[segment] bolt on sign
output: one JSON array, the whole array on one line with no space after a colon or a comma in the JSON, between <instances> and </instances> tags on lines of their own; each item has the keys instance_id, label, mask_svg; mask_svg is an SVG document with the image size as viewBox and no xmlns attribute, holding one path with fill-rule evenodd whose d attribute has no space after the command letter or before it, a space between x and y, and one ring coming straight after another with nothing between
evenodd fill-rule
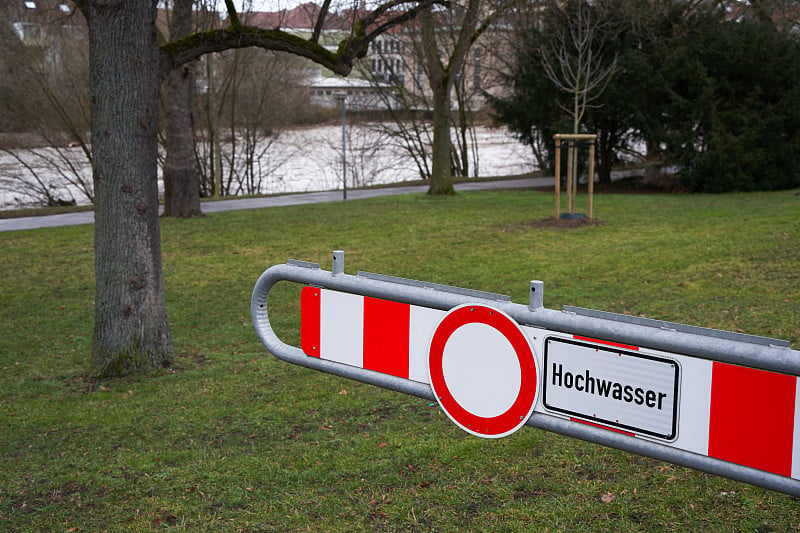
<instances>
[{"instance_id":1,"label":"bolt on sign","mask_svg":"<svg viewBox=\"0 0 800 533\"><path fill-rule=\"evenodd\" d=\"M790 494L800 497L800 352L792 349L787 341L571 307L558 311L543 308L543 282L531 281L529 305L514 304L507 296L363 272L344 274L344 252L335 251L332 271L323 271L318 264L290 260L287 264L273 266L263 273L252 292L251 311L257 335L268 350L282 360L438 402L449 419L468 433L485 438L501 438L529 425ZM279 281L300 282L301 330L300 348L283 343L271 327L267 304L270 288Z\"/></svg>"}]
</instances>

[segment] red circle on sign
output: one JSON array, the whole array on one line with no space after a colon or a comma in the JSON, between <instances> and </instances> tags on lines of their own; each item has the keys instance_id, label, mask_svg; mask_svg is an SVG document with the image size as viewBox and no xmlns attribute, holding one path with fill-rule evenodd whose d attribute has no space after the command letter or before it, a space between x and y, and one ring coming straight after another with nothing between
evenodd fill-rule
<instances>
[{"instance_id":1,"label":"red circle on sign","mask_svg":"<svg viewBox=\"0 0 800 533\"><path fill-rule=\"evenodd\" d=\"M514 320L502 312L482 305L471 305L467 304L453 309L441 320L434 333L430 344L428 361L430 381L439 404L450 418L464 430L477 436L494 438L509 435L524 425L532 412L536 401L538 388L537 364L528 338ZM516 356L520 371L519 389L513 402L507 410L495 416L482 416L474 413L460 404L446 383L444 368L444 359L445 349L449 340L458 329L471 324L483 324L499 332L510 344Z\"/></svg>"}]
</instances>

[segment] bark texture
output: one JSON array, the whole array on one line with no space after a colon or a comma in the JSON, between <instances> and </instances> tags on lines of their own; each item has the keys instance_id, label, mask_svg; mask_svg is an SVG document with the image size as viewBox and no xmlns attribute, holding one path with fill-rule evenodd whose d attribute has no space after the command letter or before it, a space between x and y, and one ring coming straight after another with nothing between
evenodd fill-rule
<instances>
[{"instance_id":1,"label":"bark texture","mask_svg":"<svg viewBox=\"0 0 800 533\"><path fill-rule=\"evenodd\" d=\"M164 87L165 133L166 156L164 166L164 217L190 217L201 216L200 193L199 179L195 163L194 125L191 107L191 93L194 80L192 63L174 68L167 74ZM192 30L192 0L176 0L173 9L170 31L170 39L177 39L189 35Z\"/></svg>"},{"instance_id":2,"label":"bark texture","mask_svg":"<svg viewBox=\"0 0 800 533\"><path fill-rule=\"evenodd\" d=\"M95 317L92 354L92 374L97 377L115 376L170 365L174 353L164 302L158 207L157 156L158 93L161 82L160 55L155 36L156 3L138 0L134 1L84 3L83 7L90 30L90 66L93 161L93 176L96 195L95 212Z\"/></svg>"},{"instance_id":3,"label":"bark texture","mask_svg":"<svg viewBox=\"0 0 800 533\"><path fill-rule=\"evenodd\" d=\"M454 194L451 164L451 141L450 90L451 83L446 79L434 80L432 75L431 85L433 90L433 107L432 120L433 136L431 152L432 160L429 194Z\"/></svg>"}]
</instances>

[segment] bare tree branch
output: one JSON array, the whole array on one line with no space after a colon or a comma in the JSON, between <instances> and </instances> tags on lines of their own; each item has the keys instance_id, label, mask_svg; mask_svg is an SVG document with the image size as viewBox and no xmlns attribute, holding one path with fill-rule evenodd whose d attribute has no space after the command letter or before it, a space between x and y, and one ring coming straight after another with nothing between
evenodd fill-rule
<instances>
[{"instance_id":1,"label":"bare tree branch","mask_svg":"<svg viewBox=\"0 0 800 533\"><path fill-rule=\"evenodd\" d=\"M325 0L322 5L318 14L316 24L313 31L311 38L311 42L318 43L325 22L327 18L327 14L329 10L330 6L331 0Z\"/></svg>"},{"instance_id":2,"label":"bare tree branch","mask_svg":"<svg viewBox=\"0 0 800 533\"><path fill-rule=\"evenodd\" d=\"M225 0L225 3L229 18L231 27L239 27L241 24L239 18L232 0Z\"/></svg>"},{"instance_id":3,"label":"bare tree branch","mask_svg":"<svg viewBox=\"0 0 800 533\"><path fill-rule=\"evenodd\" d=\"M336 52L331 52L311 38L307 39L279 29L263 29L238 23L231 20L231 25L226 28L194 33L184 38L170 42L162 47L162 70L166 72L178 66L196 59L207 53L218 52L233 48L250 47L258 47L275 51L281 51L304 57L340 75L347 75L352 69L352 64L355 59L365 55L371 41L387 30L414 18L422 10L436 4L440 4L445 0L427 0L420 2L415 2L413 7L388 19L366 34L367 29L389 10L410 3L409 0L391 0L376 9L363 18L354 21L352 34L341 41ZM326 15L328 11L321 11L318 15L317 25ZM233 0L226 0L227 4Z\"/></svg>"},{"instance_id":4,"label":"bare tree branch","mask_svg":"<svg viewBox=\"0 0 800 533\"><path fill-rule=\"evenodd\" d=\"M573 119L573 132L577 133L586 110L592 102L599 98L618 69L616 53L610 64L603 64L603 59L606 41L609 37L609 29L603 21L592 15L591 8L579 0L574 13L568 13L561 8L557 8L560 16L566 20L567 28L557 33L549 46L540 49L539 54L546 77L560 90L571 95L571 108L560 105Z\"/></svg>"}]
</instances>

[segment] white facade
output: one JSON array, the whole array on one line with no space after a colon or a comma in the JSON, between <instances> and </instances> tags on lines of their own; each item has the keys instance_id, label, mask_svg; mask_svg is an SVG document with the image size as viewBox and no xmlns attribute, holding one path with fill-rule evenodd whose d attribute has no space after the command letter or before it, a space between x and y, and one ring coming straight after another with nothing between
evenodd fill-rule
<instances>
[{"instance_id":1,"label":"white facade","mask_svg":"<svg viewBox=\"0 0 800 533\"><path fill-rule=\"evenodd\" d=\"M344 95L347 109L353 110L378 110L385 109L389 106L396 107L397 104L394 97L390 95L386 89L393 87L388 84L375 85L366 80L357 78L345 78L333 77L319 77L312 80L307 84L312 103L325 107L339 107L341 102L336 98Z\"/></svg>"}]
</instances>

